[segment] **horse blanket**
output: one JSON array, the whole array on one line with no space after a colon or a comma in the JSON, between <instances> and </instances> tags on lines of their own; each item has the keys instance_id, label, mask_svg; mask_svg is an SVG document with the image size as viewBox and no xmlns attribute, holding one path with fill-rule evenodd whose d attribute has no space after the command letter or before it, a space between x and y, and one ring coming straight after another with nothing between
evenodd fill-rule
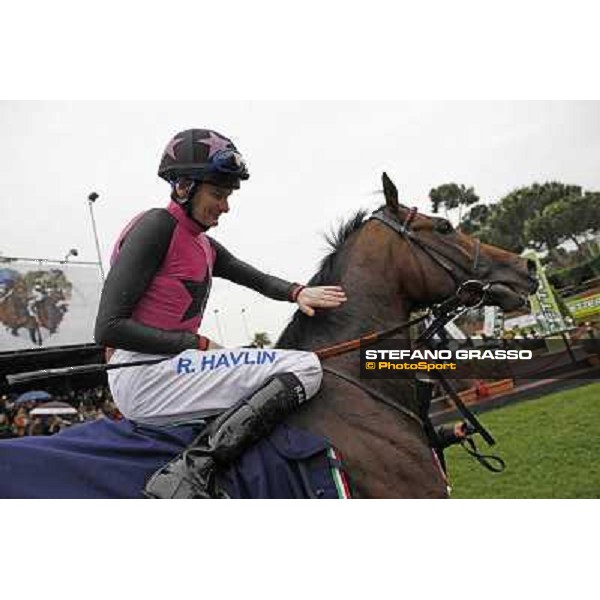
<instances>
[{"instance_id":1,"label":"horse blanket","mask_svg":"<svg viewBox=\"0 0 600 600\"><path fill-rule=\"evenodd\" d=\"M151 427L126 420L118 421L104 419L74 426L52 436L28 437L0 441L0 498L143 498L142 491L149 477L158 469L179 454L198 435L198 428L190 426ZM238 462L223 473L221 481L231 498L333 498L348 497L348 486L341 469L339 458L326 439L303 430L281 425L272 434L249 449Z\"/></svg>"}]
</instances>

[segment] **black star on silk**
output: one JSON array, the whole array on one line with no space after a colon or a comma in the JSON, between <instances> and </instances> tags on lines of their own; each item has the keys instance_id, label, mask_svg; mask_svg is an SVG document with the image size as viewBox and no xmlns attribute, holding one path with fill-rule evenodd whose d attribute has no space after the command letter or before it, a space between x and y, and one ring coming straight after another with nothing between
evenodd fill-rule
<instances>
[{"instance_id":1,"label":"black star on silk","mask_svg":"<svg viewBox=\"0 0 600 600\"><path fill-rule=\"evenodd\" d=\"M208 281L206 280L200 282L192 280L181 280L181 281L191 297L191 301L184 314L181 320L182 322L197 316L203 312L207 299Z\"/></svg>"}]
</instances>

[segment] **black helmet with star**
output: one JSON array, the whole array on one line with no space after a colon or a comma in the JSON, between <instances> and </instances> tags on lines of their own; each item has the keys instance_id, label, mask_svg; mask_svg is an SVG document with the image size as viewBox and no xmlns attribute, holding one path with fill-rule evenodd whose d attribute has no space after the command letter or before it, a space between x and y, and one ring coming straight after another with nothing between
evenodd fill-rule
<instances>
[{"instance_id":1,"label":"black helmet with star","mask_svg":"<svg viewBox=\"0 0 600 600\"><path fill-rule=\"evenodd\" d=\"M200 182L207 182L236 189L240 187L240 180L245 180L250 177L244 160L230 139L212 130L204 129L190 129L181 132L174 136L166 147L161 160L158 173L160 177L171 183L181 178L191 179Z\"/></svg>"}]
</instances>

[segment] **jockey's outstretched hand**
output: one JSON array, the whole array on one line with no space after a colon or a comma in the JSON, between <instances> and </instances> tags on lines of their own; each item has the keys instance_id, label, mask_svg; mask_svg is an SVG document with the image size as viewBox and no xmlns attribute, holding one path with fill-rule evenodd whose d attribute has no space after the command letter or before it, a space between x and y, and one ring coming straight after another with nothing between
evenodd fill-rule
<instances>
[{"instance_id":1,"label":"jockey's outstretched hand","mask_svg":"<svg viewBox=\"0 0 600 600\"><path fill-rule=\"evenodd\" d=\"M296 299L296 302L302 312L311 317L315 314L315 308L337 308L347 300L345 293L342 287L338 286L316 286L314 287L306 287L301 290Z\"/></svg>"}]
</instances>

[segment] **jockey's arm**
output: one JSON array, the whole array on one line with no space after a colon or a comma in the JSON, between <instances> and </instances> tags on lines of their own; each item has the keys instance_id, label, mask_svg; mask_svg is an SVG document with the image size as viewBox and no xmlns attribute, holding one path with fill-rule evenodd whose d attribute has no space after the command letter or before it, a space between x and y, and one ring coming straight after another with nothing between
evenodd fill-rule
<instances>
[{"instance_id":1,"label":"jockey's arm","mask_svg":"<svg viewBox=\"0 0 600 600\"><path fill-rule=\"evenodd\" d=\"M287 281L272 275L267 274L240 260L214 239L209 237L210 242L216 253L213 275L254 290L259 293L274 300L289 301L295 301L295 292L299 288L299 284Z\"/></svg>"},{"instance_id":2,"label":"jockey's arm","mask_svg":"<svg viewBox=\"0 0 600 600\"><path fill-rule=\"evenodd\" d=\"M254 290L270 298L277 300L285 300L297 303L301 311L310 316L315 315L315 309L328 309L337 307L347 300L344 290L339 285L330 285L306 287L297 283L293 283L265 273L238 259L212 238L209 238L216 254L215 263L213 272L215 276L221 277Z\"/></svg>"},{"instance_id":3,"label":"jockey's arm","mask_svg":"<svg viewBox=\"0 0 600 600\"><path fill-rule=\"evenodd\" d=\"M127 235L122 243L118 257L110 269L103 288L95 328L95 340L99 344L115 348L151 354L176 354L188 349L197 349L207 345L208 340L188 331L169 331L145 325L136 321L131 318L136 306L161 266L167 254L175 227L175 222L165 210L155 209L144 214Z\"/></svg>"}]
</instances>

